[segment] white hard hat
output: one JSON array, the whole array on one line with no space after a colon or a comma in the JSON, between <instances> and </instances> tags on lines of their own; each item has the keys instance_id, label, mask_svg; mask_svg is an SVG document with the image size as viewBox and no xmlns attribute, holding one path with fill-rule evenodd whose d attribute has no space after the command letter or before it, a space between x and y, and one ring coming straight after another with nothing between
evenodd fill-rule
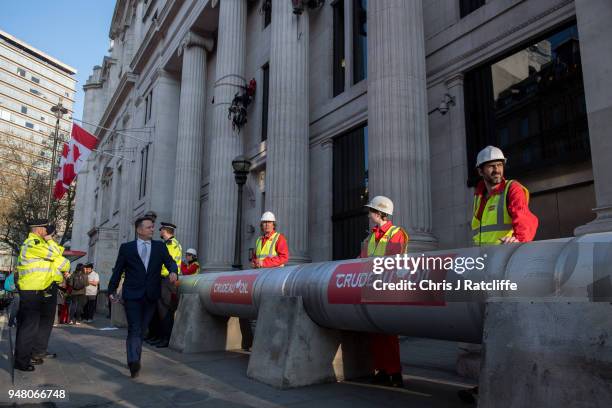
<instances>
[{"instance_id":1,"label":"white hard hat","mask_svg":"<svg viewBox=\"0 0 612 408\"><path fill-rule=\"evenodd\" d=\"M393 202L388 198L384 196L376 196L367 204L364 206L392 216L394 207Z\"/></svg>"},{"instance_id":2,"label":"white hard hat","mask_svg":"<svg viewBox=\"0 0 612 408\"><path fill-rule=\"evenodd\" d=\"M269 221L276 222L276 220L275 216L272 212L268 211L264 212L261 218L260 222Z\"/></svg>"},{"instance_id":3,"label":"white hard hat","mask_svg":"<svg viewBox=\"0 0 612 408\"><path fill-rule=\"evenodd\" d=\"M197 257L197 251L195 249L191 248L189 248L188 250L187 248L186 254L190 254Z\"/></svg>"},{"instance_id":4,"label":"white hard hat","mask_svg":"<svg viewBox=\"0 0 612 408\"><path fill-rule=\"evenodd\" d=\"M494 146L487 146L479 152L477 156L476 166L477 168L486 162L502 160L505 164L507 160L504 155L502 151L498 148Z\"/></svg>"}]
</instances>

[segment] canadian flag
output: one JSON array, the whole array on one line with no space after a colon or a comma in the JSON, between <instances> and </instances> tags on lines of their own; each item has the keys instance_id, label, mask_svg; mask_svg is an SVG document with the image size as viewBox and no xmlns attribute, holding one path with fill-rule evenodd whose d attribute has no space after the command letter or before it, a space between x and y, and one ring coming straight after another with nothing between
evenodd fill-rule
<instances>
[{"instance_id":1,"label":"canadian flag","mask_svg":"<svg viewBox=\"0 0 612 408\"><path fill-rule=\"evenodd\" d=\"M56 180L54 190L54 195L55 199L60 200L64 195L91 153L97 145L98 139L76 124L73 124L70 142L64 143L59 170Z\"/></svg>"}]
</instances>

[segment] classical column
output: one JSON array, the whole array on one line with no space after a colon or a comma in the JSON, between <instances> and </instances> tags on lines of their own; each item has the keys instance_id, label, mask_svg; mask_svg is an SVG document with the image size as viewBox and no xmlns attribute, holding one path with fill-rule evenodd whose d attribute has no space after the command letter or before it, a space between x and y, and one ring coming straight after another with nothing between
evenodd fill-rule
<instances>
[{"instance_id":1,"label":"classical column","mask_svg":"<svg viewBox=\"0 0 612 408\"><path fill-rule=\"evenodd\" d=\"M184 248L197 247L197 242L199 223L200 195L200 186L201 182L206 96L205 90L207 53L212 47L212 40L201 37L190 31L184 39L179 49L183 60L181 76L180 106L176 152L175 186L173 197L173 220L177 227L177 237Z\"/></svg>"},{"instance_id":2,"label":"classical column","mask_svg":"<svg viewBox=\"0 0 612 408\"><path fill-rule=\"evenodd\" d=\"M311 148L310 163L312 171L310 182L310 191L313 197L317 197L317 199L311 200L310 211L310 220L311 226L309 235L310 239L310 255L313 262L331 261L333 258L333 224L331 221L333 214L333 139L329 138Z\"/></svg>"},{"instance_id":3,"label":"classical column","mask_svg":"<svg viewBox=\"0 0 612 408\"><path fill-rule=\"evenodd\" d=\"M411 243L409 250L418 251L435 248L438 243L431 232L430 156L427 113L425 49L421 1L380 0L368 2L368 136L369 196L384 195L392 199L395 207L393 221L404 227L410 235Z\"/></svg>"},{"instance_id":4,"label":"classical column","mask_svg":"<svg viewBox=\"0 0 612 408\"><path fill-rule=\"evenodd\" d=\"M267 144L266 177L266 209L276 213L278 230L287 236L290 253L290 263L309 262L308 228L309 138L309 119L308 60L309 26L308 11L304 11L299 17L292 13L291 1L273 1L272 5L270 74L269 125Z\"/></svg>"},{"instance_id":5,"label":"classical column","mask_svg":"<svg viewBox=\"0 0 612 408\"><path fill-rule=\"evenodd\" d=\"M237 187L232 170L232 160L243 152L242 134L235 132L228 117L228 109L236 93L243 92L246 82L244 77L246 53L246 26L247 4L246 0L225 0L220 2L218 40L216 62L215 100L213 118L213 131L211 135L210 154L209 199L205 227L207 229L205 251L203 255L206 262L203 268L213 270L230 270L233 262L234 244L234 233L236 225Z\"/></svg>"},{"instance_id":6,"label":"classical column","mask_svg":"<svg viewBox=\"0 0 612 408\"><path fill-rule=\"evenodd\" d=\"M149 161L154 163L149 169L153 188L149 191L150 199L150 208L158 213L159 221L170 221L173 217L175 182L175 173L177 162L177 151L178 125L181 85L177 78L165 70L159 69L153 76L153 120L149 121L146 126L154 126L154 143L149 153ZM147 103L143 98L141 104Z\"/></svg>"},{"instance_id":7,"label":"classical column","mask_svg":"<svg viewBox=\"0 0 612 408\"><path fill-rule=\"evenodd\" d=\"M593 210L597 216L595 220L574 230L576 235L598 232L612 231L612 183L609 178L612 173L612 145L610 133L612 126L612 78L610 70L612 63L612 24L612 3L608 0L576 0L575 4L578 27L588 122L591 154L597 207Z\"/></svg>"},{"instance_id":8,"label":"classical column","mask_svg":"<svg viewBox=\"0 0 612 408\"><path fill-rule=\"evenodd\" d=\"M465 113L464 92L464 78L463 74L459 73L447 79L446 84L449 95L454 98L454 105L449 107L448 118L449 122L452 174L452 205L456 208L453 219L453 225L455 225L455 235L454 240L459 247L472 246L471 233L472 203L473 197L471 189L467 187L466 182L468 178L468 168L469 164L467 158Z\"/></svg>"}]
</instances>

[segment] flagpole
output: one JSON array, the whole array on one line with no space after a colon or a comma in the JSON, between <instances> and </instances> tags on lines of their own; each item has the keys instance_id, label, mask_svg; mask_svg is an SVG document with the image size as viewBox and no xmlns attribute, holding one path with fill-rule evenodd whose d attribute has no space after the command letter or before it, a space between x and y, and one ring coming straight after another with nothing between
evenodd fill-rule
<instances>
[{"instance_id":1,"label":"flagpole","mask_svg":"<svg viewBox=\"0 0 612 408\"><path fill-rule=\"evenodd\" d=\"M53 138L53 147L52 154L51 167L49 177L48 194L47 198L46 213L46 218L48 219L50 215L51 202L53 191L55 166L56 158L57 145L59 136L59 130L60 120L68 111L62 104L63 99L61 97L57 105L52 106L51 111L55 114L56 118L55 132Z\"/></svg>"}]
</instances>

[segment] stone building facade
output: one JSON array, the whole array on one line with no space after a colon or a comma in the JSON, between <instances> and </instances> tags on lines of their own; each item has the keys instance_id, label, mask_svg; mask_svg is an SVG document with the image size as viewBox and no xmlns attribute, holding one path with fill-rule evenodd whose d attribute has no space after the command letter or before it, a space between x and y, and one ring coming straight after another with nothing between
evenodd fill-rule
<instances>
[{"instance_id":1,"label":"stone building facade","mask_svg":"<svg viewBox=\"0 0 612 408\"><path fill-rule=\"evenodd\" d=\"M159 220L177 223L177 236L184 248L196 247L206 270L232 269L238 192L230 162L240 154L252 161L242 205L242 261L245 265L258 233L259 218L264 209L275 212L279 230L288 237L292 262L313 262L354 257L368 227L362 205L368 197L384 194L395 200L395 222L408 229L412 251L469 246L475 153L487 144L496 144L508 152L510 176L519 178L531 191L531 205L542 223L537 238L544 239L612 228L612 183L607 182L612 151L608 130L612 119L612 80L607 69L612 61L612 7L607 0L327 0L296 15L290 0L118 0L109 33L113 47L85 84L84 123L101 141L102 154L93 155L78 179L73 249L85 250L103 276L109 276L119 244L134 238L133 220L151 208L159 214ZM253 100L246 108L248 122L235 130L227 113L236 95L242 95L251 78L258 84Z\"/></svg>"}]
</instances>

